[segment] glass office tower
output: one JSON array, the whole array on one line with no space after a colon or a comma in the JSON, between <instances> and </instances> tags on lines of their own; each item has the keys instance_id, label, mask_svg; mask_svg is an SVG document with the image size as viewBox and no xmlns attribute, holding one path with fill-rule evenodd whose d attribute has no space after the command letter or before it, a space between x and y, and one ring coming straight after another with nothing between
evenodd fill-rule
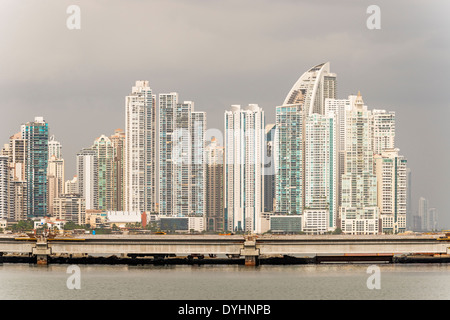
<instances>
[{"instance_id":1,"label":"glass office tower","mask_svg":"<svg viewBox=\"0 0 450 320\"><path fill-rule=\"evenodd\" d=\"M36 117L33 122L29 122L21 126L22 139L26 139L27 153L26 165L27 187L27 217L29 218L46 216L48 212L47 193L47 178L48 156L48 146L49 136L48 125L42 117Z\"/></svg>"}]
</instances>

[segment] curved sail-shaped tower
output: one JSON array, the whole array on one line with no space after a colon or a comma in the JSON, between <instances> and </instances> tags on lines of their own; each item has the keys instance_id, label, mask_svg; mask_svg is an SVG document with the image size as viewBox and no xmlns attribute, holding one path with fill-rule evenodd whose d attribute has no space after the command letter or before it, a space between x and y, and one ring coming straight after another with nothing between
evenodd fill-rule
<instances>
[{"instance_id":1,"label":"curved sail-shaped tower","mask_svg":"<svg viewBox=\"0 0 450 320\"><path fill-rule=\"evenodd\" d=\"M314 113L324 114L325 108L325 98L336 98L336 74L330 72L330 63L326 62L313 67L303 74L297 81L291 89L284 101L283 105L301 104L307 115L310 115Z\"/></svg>"},{"instance_id":2,"label":"curved sail-shaped tower","mask_svg":"<svg viewBox=\"0 0 450 320\"><path fill-rule=\"evenodd\" d=\"M328 206L322 203L314 208L312 203L317 203L316 199L323 197L328 202L334 199L334 187L328 186L333 170L327 175L316 175L318 169L323 171L333 165L334 153L326 159L322 156L326 153L326 148L331 149L331 143L319 145L310 137L329 134L334 137L334 120L325 115L325 99L330 98L336 99L336 74L330 73L330 63L326 62L313 67L301 75L289 92L282 105L276 107L275 159L276 175L275 193L276 201L276 212L280 214L299 216L303 228L308 222L305 214L313 209L326 217L334 210L335 204L328 203L329 210L323 208ZM304 184L314 180L314 187L323 193L319 195L309 193ZM323 161L314 167L306 166L305 161ZM311 127L315 128L319 131L311 131L308 137L306 129ZM304 152L314 147L314 151ZM326 194L327 190L333 190ZM334 219L329 219L333 223Z\"/></svg>"}]
</instances>

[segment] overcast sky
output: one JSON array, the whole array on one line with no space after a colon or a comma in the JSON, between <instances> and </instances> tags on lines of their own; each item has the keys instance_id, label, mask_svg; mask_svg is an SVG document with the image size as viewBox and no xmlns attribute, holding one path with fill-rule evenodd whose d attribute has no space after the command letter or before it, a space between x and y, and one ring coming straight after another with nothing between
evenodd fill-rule
<instances>
[{"instance_id":1,"label":"overcast sky","mask_svg":"<svg viewBox=\"0 0 450 320\"><path fill-rule=\"evenodd\" d=\"M91 145L100 134L111 135L116 128L124 128L124 100L136 80L149 80L154 93L178 92L180 99L194 101L196 110L207 112L208 127L223 130L223 112L233 104L247 105L254 102L264 109L267 123L275 122L275 106L280 105L296 80L312 66L329 61L338 78L338 99L360 91L368 108L394 110L397 116L396 145L408 160L413 176L413 204L416 211L419 196L425 196L438 211L442 228L450 228L449 198L450 184L450 130L449 121L450 21L448 17L450 2L434 0L375 1L225 0L163 0L159 1L129 0L0 0L0 143L7 143L10 136L20 130L20 125L42 115L49 124L50 132L62 143L68 180L75 172L76 151ZM381 8L381 30L369 30L366 25L368 6L376 4ZM69 30L66 25L68 6L74 4L81 8L81 30Z\"/></svg>"}]
</instances>

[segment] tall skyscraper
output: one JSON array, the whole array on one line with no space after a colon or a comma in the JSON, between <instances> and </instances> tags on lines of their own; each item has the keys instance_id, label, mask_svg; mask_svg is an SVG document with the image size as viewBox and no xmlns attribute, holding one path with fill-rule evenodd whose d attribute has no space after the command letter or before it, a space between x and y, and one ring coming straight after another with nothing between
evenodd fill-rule
<instances>
[{"instance_id":1,"label":"tall skyscraper","mask_svg":"<svg viewBox=\"0 0 450 320\"><path fill-rule=\"evenodd\" d=\"M382 231L384 233L400 233L406 231L407 197L407 177L406 166L407 162L405 158L398 154L399 149L386 149L380 153L374 156L377 179L377 202L380 212Z\"/></svg>"},{"instance_id":2,"label":"tall skyscraper","mask_svg":"<svg viewBox=\"0 0 450 320\"><path fill-rule=\"evenodd\" d=\"M10 137L9 144L9 160L12 171L12 180L26 181L27 174L26 169L27 150L26 139L22 139L21 133L17 133Z\"/></svg>"},{"instance_id":3,"label":"tall skyscraper","mask_svg":"<svg viewBox=\"0 0 450 320\"><path fill-rule=\"evenodd\" d=\"M97 139L95 140L92 149L96 151L98 170L97 168L98 178L97 177L98 185L98 202L97 209L102 210L109 211L113 209L114 195L114 160L115 152L114 147L110 139L106 135L102 135Z\"/></svg>"},{"instance_id":4,"label":"tall skyscraper","mask_svg":"<svg viewBox=\"0 0 450 320\"><path fill-rule=\"evenodd\" d=\"M324 115L313 113L307 117L305 126L304 175L304 225L309 227L303 230L317 233L324 232L336 229L337 203L337 152L336 127L335 114ZM323 215L321 221L328 222L319 226L313 219L309 219L309 212L314 212L314 216Z\"/></svg>"},{"instance_id":5,"label":"tall skyscraper","mask_svg":"<svg viewBox=\"0 0 450 320\"><path fill-rule=\"evenodd\" d=\"M47 181L48 153L48 141L49 137L48 132L48 125L42 117L36 117L33 122L29 122L21 126L22 139L26 140L27 153L26 160L27 193L27 217L42 217L46 216L48 212Z\"/></svg>"},{"instance_id":6,"label":"tall skyscraper","mask_svg":"<svg viewBox=\"0 0 450 320\"><path fill-rule=\"evenodd\" d=\"M265 137L266 141L265 145L266 147L265 151L266 161L264 161L264 208L263 206L264 212L273 212L275 208L275 175L276 171L275 164L275 138L276 124L268 124L265 128Z\"/></svg>"},{"instance_id":7,"label":"tall skyscraper","mask_svg":"<svg viewBox=\"0 0 450 320\"><path fill-rule=\"evenodd\" d=\"M80 151L77 155L77 178L78 192L85 200L85 206L86 210L98 210L98 160L97 153L94 149L90 148L85 148Z\"/></svg>"},{"instance_id":8,"label":"tall skyscraper","mask_svg":"<svg viewBox=\"0 0 450 320\"><path fill-rule=\"evenodd\" d=\"M275 145L276 157L275 155L276 164L275 191L276 207L275 212L283 214L302 214L303 208L303 170L304 152L303 148L304 114L301 104L288 106L278 106L276 109L276 124Z\"/></svg>"},{"instance_id":9,"label":"tall skyscraper","mask_svg":"<svg viewBox=\"0 0 450 320\"><path fill-rule=\"evenodd\" d=\"M21 131L10 137L8 150L10 175L10 196L9 218L17 221L26 220L27 216L27 178L26 165L27 153L26 140L22 138Z\"/></svg>"},{"instance_id":10,"label":"tall skyscraper","mask_svg":"<svg viewBox=\"0 0 450 320\"><path fill-rule=\"evenodd\" d=\"M346 122L346 111L351 109L356 96L349 96L348 99L335 99L327 98L325 102L325 114L334 113L334 115L336 126L336 152L337 156L336 181L336 189L338 190L337 197L337 207L340 207L341 203L341 183L342 177L345 172L345 160Z\"/></svg>"},{"instance_id":11,"label":"tall skyscraper","mask_svg":"<svg viewBox=\"0 0 450 320\"><path fill-rule=\"evenodd\" d=\"M8 156L4 155L0 155L0 219L5 219L9 218L9 164L9 160Z\"/></svg>"},{"instance_id":12,"label":"tall skyscraper","mask_svg":"<svg viewBox=\"0 0 450 320\"><path fill-rule=\"evenodd\" d=\"M377 182L374 167L370 122L371 113L364 104L361 96L359 93L350 110L346 112L346 142L345 165L345 172L342 177L341 192L341 200L340 215L342 232L350 234L377 234L379 231L379 210L377 206Z\"/></svg>"},{"instance_id":13,"label":"tall skyscraper","mask_svg":"<svg viewBox=\"0 0 450 320\"><path fill-rule=\"evenodd\" d=\"M110 139L114 148L113 171L113 178L112 178L114 197L113 195L112 211L124 211L124 193L125 187L124 182L125 166L124 168L125 156L125 134L123 130L117 129Z\"/></svg>"},{"instance_id":14,"label":"tall skyscraper","mask_svg":"<svg viewBox=\"0 0 450 320\"><path fill-rule=\"evenodd\" d=\"M385 110L381 110L375 109L371 111L371 117L372 143L372 149L374 154L380 154L386 150L395 148L395 112L388 112Z\"/></svg>"},{"instance_id":15,"label":"tall skyscraper","mask_svg":"<svg viewBox=\"0 0 450 320\"><path fill-rule=\"evenodd\" d=\"M146 212L155 210L156 196L155 180L156 160L156 154L155 135L156 131L155 122L155 98L153 95L148 81L137 81L129 96L126 96L125 103L126 114L125 131L125 211L133 211Z\"/></svg>"},{"instance_id":16,"label":"tall skyscraper","mask_svg":"<svg viewBox=\"0 0 450 320\"><path fill-rule=\"evenodd\" d=\"M336 74L330 72L330 63L328 62L315 66L303 74L297 81L291 89L284 101L283 106L301 104L307 115L314 113L323 114L325 113L325 101L327 98L331 98L335 99L337 95L337 78Z\"/></svg>"},{"instance_id":17,"label":"tall skyscraper","mask_svg":"<svg viewBox=\"0 0 450 320\"><path fill-rule=\"evenodd\" d=\"M407 210L406 217L407 229L412 231L414 224L413 225L414 218L412 203L412 175L411 168L407 168L406 170L407 190Z\"/></svg>"},{"instance_id":18,"label":"tall skyscraper","mask_svg":"<svg viewBox=\"0 0 450 320\"><path fill-rule=\"evenodd\" d=\"M261 233L261 214L264 202L264 179L263 179L265 139L265 119L263 110L257 104L251 104L247 108L241 109L240 105L233 105L229 111L225 111L225 196L225 221L227 230Z\"/></svg>"},{"instance_id":19,"label":"tall skyscraper","mask_svg":"<svg viewBox=\"0 0 450 320\"><path fill-rule=\"evenodd\" d=\"M161 215L173 215L174 208L176 200L175 192L173 187L175 183L173 168L172 155L174 142L173 139L173 134L175 126L175 113L178 102L178 94L174 92L171 93L159 95L159 202L159 211Z\"/></svg>"},{"instance_id":20,"label":"tall skyscraper","mask_svg":"<svg viewBox=\"0 0 450 320\"><path fill-rule=\"evenodd\" d=\"M204 137L206 129L206 113L194 111L194 103L190 101L178 103L178 93L160 94L160 117L159 121L160 133L160 167L159 174L160 214L170 216L197 216L204 217L206 213L206 163L204 157L205 144Z\"/></svg>"},{"instance_id":21,"label":"tall skyscraper","mask_svg":"<svg viewBox=\"0 0 450 320\"><path fill-rule=\"evenodd\" d=\"M335 99L337 93L336 74L330 72L330 64L326 62L318 65L303 73L291 89L285 99L282 106L276 107L276 141L275 145L276 155L276 213L293 214L302 216L302 226L305 222L303 212L305 205L305 176L307 175L305 165L306 122L308 117L314 114L326 115L326 99Z\"/></svg>"},{"instance_id":22,"label":"tall skyscraper","mask_svg":"<svg viewBox=\"0 0 450 320\"><path fill-rule=\"evenodd\" d=\"M224 147L219 145L216 138L214 136L205 148L206 168L206 196L207 200L206 213L206 225L208 231L224 231Z\"/></svg>"},{"instance_id":23,"label":"tall skyscraper","mask_svg":"<svg viewBox=\"0 0 450 320\"><path fill-rule=\"evenodd\" d=\"M192 156L190 170L189 174L191 178L190 185L191 183L191 188L190 192L192 195L190 200L191 204L190 213L191 216L204 217L206 216L206 171L205 148L206 140L205 142L206 122L206 112L193 111L194 106L192 102L192 109L191 116L192 118L190 126L189 134L191 138L191 143L190 147Z\"/></svg>"},{"instance_id":24,"label":"tall skyscraper","mask_svg":"<svg viewBox=\"0 0 450 320\"><path fill-rule=\"evenodd\" d=\"M418 224L416 225L417 231L427 231L428 229L428 215L429 203L428 199L424 198L425 197L420 197L419 199L418 212Z\"/></svg>"},{"instance_id":25,"label":"tall skyscraper","mask_svg":"<svg viewBox=\"0 0 450 320\"><path fill-rule=\"evenodd\" d=\"M62 158L62 146L60 142L55 140L55 136L53 135L49 137L48 146L48 157L50 160L51 156L55 156L57 160Z\"/></svg>"},{"instance_id":26,"label":"tall skyscraper","mask_svg":"<svg viewBox=\"0 0 450 320\"><path fill-rule=\"evenodd\" d=\"M429 208L428 211L428 220L427 231L437 231L438 229L438 214L436 208Z\"/></svg>"},{"instance_id":27,"label":"tall skyscraper","mask_svg":"<svg viewBox=\"0 0 450 320\"><path fill-rule=\"evenodd\" d=\"M65 180L65 176L64 159L58 158L54 155L49 158L48 165L47 177L48 183L48 213L51 217L53 214L53 199L60 197L60 195L64 194Z\"/></svg>"}]
</instances>

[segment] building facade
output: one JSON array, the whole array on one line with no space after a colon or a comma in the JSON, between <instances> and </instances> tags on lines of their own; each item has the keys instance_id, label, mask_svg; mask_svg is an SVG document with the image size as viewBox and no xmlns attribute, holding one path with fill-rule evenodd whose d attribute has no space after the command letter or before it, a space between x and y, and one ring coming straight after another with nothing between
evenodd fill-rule
<instances>
[{"instance_id":1,"label":"building facade","mask_svg":"<svg viewBox=\"0 0 450 320\"><path fill-rule=\"evenodd\" d=\"M92 148L96 153L98 167L97 172L98 176L97 180L98 188L98 202L96 210L112 210L113 206L115 193L114 186L114 162L115 152L113 143L107 136L101 135L93 144Z\"/></svg>"},{"instance_id":2,"label":"building facade","mask_svg":"<svg viewBox=\"0 0 450 320\"><path fill-rule=\"evenodd\" d=\"M377 155L381 154L382 152L386 150L395 148L395 112L388 112L385 110L381 110L375 109L371 111L371 120L372 149L374 154Z\"/></svg>"},{"instance_id":3,"label":"building facade","mask_svg":"<svg viewBox=\"0 0 450 320\"><path fill-rule=\"evenodd\" d=\"M0 155L0 219L9 219L9 194L10 190L9 183L10 179L9 172L9 160L8 156L4 155Z\"/></svg>"},{"instance_id":4,"label":"building facade","mask_svg":"<svg viewBox=\"0 0 450 320\"><path fill-rule=\"evenodd\" d=\"M53 214L53 199L58 197L65 192L65 172L64 159L58 158L54 154L49 158L48 165L47 177L48 181L48 213L51 217Z\"/></svg>"},{"instance_id":5,"label":"building facade","mask_svg":"<svg viewBox=\"0 0 450 320\"><path fill-rule=\"evenodd\" d=\"M261 229L261 217L264 201L264 179L263 179L265 139L265 121L264 112L257 104L252 104L242 109L240 105L233 105L230 110L225 111L224 119L225 135L225 182L224 206L226 230L235 231L259 233Z\"/></svg>"},{"instance_id":6,"label":"building facade","mask_svg":"<svg viewBox=\"0 0 450 320\"><path fill-rule=\"evenodd\" d=\"M276 141L275 145L276 157L276 181L275 185L276 203L276 212L282 214L289 214L300 215L302 221L301 225L305 225L303 211L310 206L306 204L306 188L311 191L310 187L313 180L309 179L307 187L305 177L312 177L314 173L307 173L307 170L313 170L311 165L306 166L306 143L309 141L306 136L307 130L306 124L310 116L315 122L317 117L312 115L326 115L326 99L336 99L337 91L337 75L330 72L330 64L326 62L315 66L304 73L300 77L290 90L282 105L276 108ZM309 157L313 157L312 148L313 144L309 144ZM335 220L331 212L329 224L333 225ZM337 205L333 194L333 206ZM310 192L309 197L314 197Z\"/></svg>"},{"instance_id":7,"label":"building facade","mask_svg":"<svg viewBox=\"0 0 450 320\"><path fill-rule=\"evenodd\" d=\"M351 234L379 234L379 210L377 206L377 183L376 176L374 172L374 166L370 122L371 113L364 104L361 96L359 92L350 110L346 112L346 142L345 165L344 175L342 176L340 218L341 228L344 233Z\"/></svg>"},{"instance_id":8,"label":"building facade","mask_svg":"<svg viewBox=\"0 0 450 320\"><path fill-rule=\"evenodd\" d=\"M206 230L211 231L224 231L224 147L219 145L216 138L214 136L205 148L206 170L206 198L207 202L206 211Z\"/></svg>"},{"instance_id":9,"label":"building facade","mask_svg":"<svg viewBox=\"0 0 450 320\"><path fill-rule=\"evenodd\" d=\"M194 102L190 101L178 102L178 93L159 94L159 127L160 147L159 170L159 211L161 215L182 217L193 216L205 217L206 213L206 175L205 144L204 137L206 129L206 113L194 111Z\"/></svg>"},{"instance_id":10,"label":"building facade","mask_svg":"<svg viewBox=\"0 0 450 320\"><path fill-rule=\"evenodd\" d=\"M84 198L77 194L63 194L59 197L54 199L53 202L53 208L54 212L53 217L67 221L71 221L75 223L80 225L84 225L86 220L85 213L86 215L86 207Z\"/></svg>"},{"instance_id":11,"label":"building facade","mask_svg":"<svg viewBox=\"0 0 450 320\"><path fill-rule=\"evenodd\" d=\"M148 81L136 81L136 84L132 88L131 94L125 97L125 187L125 207L126 211L136 211L143 212L155 210L156 200L156 180L155 176L156 164L156 128L155 97L153 94Z\"/></svg>"},{"instance_id":12,"label":"building facade","mask_svg":"<svg viewBox=\"0 0 450 320\"><path fill-rule=\"evenodd\" d=\"M301 215L303 210L303 160L304 154L303 145L304 115L301 103L300 105L282 106L277 106L276 111L275 158L275 166L276 170L275 183L275 212L282 214L290 214Z\"/></svg>"},{"instance_id":13,"label":"building facade","mask_svg":"<svg viewBox=\"0 0 450 320\"><path fill-rule=\"evenodd\" d=\"M338 211L337 202L338 191L337 188L337 152L336 125L334 113L323 115L314 113L306 118L305 130L304 179L304 214L305 225L308 225L308 231L313 233L312 226L316 225L320 228L315 232L319 233L324 232L323 228L320 224L307 222L309 217L317 221L317 212L326 212L327 221L325 231L336 229L336 219ZM307 210L312 212L306 215Z\"/></svg>"},{"instance_id":14,"label":"building facade","mask_svg":"<svg viewBox=\"0 0 450 320\"><path fill-rule=\"evenodd\" d=\"M374 156L377 180L377 203L380 211L381 225L383 233L401 233L406 231L407 197L407 161L400 155L398 149L385 149L382 153Z\"/></svg>"},{"instance_id":15,"label":"building facade","mask_svg":"<svg viewBox=\"0 0 450 320\"><path fill-rule=\"evenodd\" d=\"M276 175L275 158L275 144L276 124L270 124L265 126L265 140L266 138L265 147L266 145L265 154L265 158L268 159L264 161L264 206L263 208L264 212L275 212L275 179Z\"/></svg>"},{"instance_id":16,"label":"building facade","mask_svg":"<svg viewBox=\"0 0 450 320\"><path fill-rule=\"evenodd\" d=\"M123 211L124 209L125 186L124 182L125 168L125 132L121 129L116 129L114 134L110 138L112 144L114 149L113 168L113 175L112 179L113 189L113 196L112 211Z\"/></svg>"},{"instance_id":17,"label":"building facade","mask_svg":"<svg viewBox=\"0 0 450 320\"><path fill-rule=\"evenodd\" d=\"M27 140L22 139L22 135L20 132L10 137L9 143L6 154L9 158L9 219L16 221L26 220L27 216L27 174L26 170L27 148Z\"/></svg>"},{"instance_id":18,"label":"building facade","mask_svg":"<svg viewBox=\"0 0 450 320\"><path fill-rule=\"evenodd\" d=\"M27 217L31 218L36 217L45 217L48 213L48 191L47 178L48 156L48 143L49 137L48 125L42 117L36 117L33 122L29 122L21 126L22 139L26 140L26 163L25 167L27 183Z\"/></svg>"},{"instance_id":19,"label":"building facade","mask_svg":"<svg viewBox=\"0 0 450 320\"><path fill-rule=\"evenodd\" d=\"M88 210L96 210L98 207L98 159L96 150L89 148L85 148L80 151L77 155L77 182L78 190L77 194L81 195L81 197L85 199L85 208Z\"/></svg>"}]
</instances>

